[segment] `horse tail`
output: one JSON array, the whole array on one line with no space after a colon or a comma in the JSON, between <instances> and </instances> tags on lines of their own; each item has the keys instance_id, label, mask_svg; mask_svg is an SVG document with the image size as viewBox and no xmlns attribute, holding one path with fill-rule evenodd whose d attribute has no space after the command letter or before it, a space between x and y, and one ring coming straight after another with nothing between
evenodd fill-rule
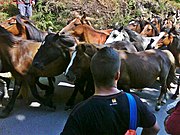
<instances>
[{"instance_id":1,"label":"horse tail","mask_svg":"<svg viewBox=\"0 0 180 135\"><path fill-rule=\"evenodd\" d=\"M161 50L166 53L171 63L171 65L167 79L167 86L169 90L171 88L170 84L172 83L177 84L176 69L175 63L175 59L172 53L168 50Z\"/></svg>"}]
</instances>

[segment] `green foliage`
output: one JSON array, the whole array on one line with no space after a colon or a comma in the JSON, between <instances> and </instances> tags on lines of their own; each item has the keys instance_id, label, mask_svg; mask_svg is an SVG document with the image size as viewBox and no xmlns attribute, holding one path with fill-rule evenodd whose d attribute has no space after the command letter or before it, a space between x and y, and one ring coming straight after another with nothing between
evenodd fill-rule
<instances>
[{"instance_id":1,"label":"green foliage","mask_svg":"<svg viewBox=\"0 0 180 135\"><path fill-rule=\"evenodd\" d=\"M153 6L149 6L148 10L153 12L154 13L160 14L167 13L169 9L173 9L168 7L168 4L165 4L166 2L167 1L171 7L178 7L180 4L180 0L157 0L159 1L158 5L156 0L144 0L146 1L140 0L121 0L123 1L117 0L97 0L97 1L91 0L85 0L87 1L81 0L74 1L64 0L38 0L38 2L34 8L33 6L33 15L31 18L35 23L35 24L38 28L42 30L46 30L50 27L54 29L52 30L55 32L59 31L66 25L68 20L72 19L75 16L71 16L72 11L76 11L80 13L81 12L86 11L88 17L96 18L94 19L96 20L92 23L96 29L104 29L117 23L120 25L126 25L132 18L136 18L142 15L141 11L136 4L140 2L142 4L148 2ZM16 4L3 4L5 5L0 5L0 22L2 22L8 18L17 14L18 14L18 12ZM98 1L101 3L95 3Z\"/></svg>"},{"instance_id":2,"label":"green foliage","mask_svg":"<svg viewBox=\"0 0 180 135\"><path fill-rule=\"evenodd\" d=\"M53 31L57 31L61 30L64 25L65 27L66 21L64 18L66 18L68 16L70 11L66 9L65 4L64 4L60 2L44 2L41 0L37 3L37 4L34 11L33 10L33 15L31 19L35 21L33 22L36 22L36 26L41 29L43 30L47 30L49 27L53 28Z\"/></svg>"},{"instance_id":3,"label":"green foliage","mask_svg":"<svg viewBox=\"0 0 180 135\"><path fill-rule=\"evenodd\" d=\"M8 18L10 17L18 14L18 10L16 5L12 4L4 4L0 5L0 22L2 22Z\"/></svg>"}]
</instances>

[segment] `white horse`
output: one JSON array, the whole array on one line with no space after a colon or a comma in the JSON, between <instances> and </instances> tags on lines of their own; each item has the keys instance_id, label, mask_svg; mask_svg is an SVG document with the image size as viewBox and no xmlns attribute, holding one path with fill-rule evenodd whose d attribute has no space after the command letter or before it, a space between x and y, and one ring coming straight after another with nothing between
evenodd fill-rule
<instances>
[{"instance_id":1,"label":"white horse","mask_svg":"<svg viewBox=\"0 0 180 135\"><path fill-rule=\"evenodd\" d=\"M155 48L155 47L158 42L165 34L165 32L162 32L158 35L160 36L150 37L146 37L142 36L136 32L131 30L126 27L120 27L119 29L115 30L112 31L105 43L106 44L111 43L115 41L130 41L136 43L135 46L141 46L143 50L145 50L149 47L150 48Z\"/></svg>"}]
</instances>

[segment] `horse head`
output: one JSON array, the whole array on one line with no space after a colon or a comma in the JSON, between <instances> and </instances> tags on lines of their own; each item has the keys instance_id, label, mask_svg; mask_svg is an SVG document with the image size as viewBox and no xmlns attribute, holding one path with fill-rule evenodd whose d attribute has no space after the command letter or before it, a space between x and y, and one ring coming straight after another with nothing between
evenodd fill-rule
<instances>
[{"instance_id":1,"label":"horse head","mask_svg":"<svg viewBox=\"0 0 180 135\"><path fill-rule=\"evenodd\" d=\"M119 28L112 31L106 41L105 44L114 42L115 41L121 41L128 40L129 42L130 39L128 33L125 31L123 26Z\"/></svg>"},{"instance_id":2,"label":"horse head","mask_svg":"<svg viewBox=\"0 0 180 135\"><path fill-rule=\"evenodd\" d=\"M43 40L42 44L39 49L34 58L33 62L33 66L38 67L36 68L42 69L47 65L55 60L60 57L62 57L63 61L65 59L70 60L70 54L69 52L71 48L75 46L75 42L74 38L68 35L62 35L51 33L46 36L44 42Z\"/></svg>"},{"instance_id":3,"label":"horse head","mask_svg":"<svg viewBox=\"0 0 180 135\"><path fill-rule=\"evenodd\" d=\"M90 64L91 58L95 53L97 50L97 49L94 45L90 44L82 44L77 46L75 51L74 51L70 62L67 68L65 73L67 80L72 81L74 81L79 78L86 76L88 72L90 69Z\"/></svg>"},{"instance_id":4,"label":"horse head","mask_svg":"<svg viewBox=\"0 0 180 135\"><path fill-rule=\"evenodd\" d=\"M159 34L159 32L156 26L156 24L155 26L152 22L148 22L150 23L146 24L144 28L140 34L143 36L149 37L158 36Z\"/></svg>"},{"instance_id":5,"label":"horse head","mask_svg":"<svg viewBox=\"0 0 180 135\"><path fill-rule=\"evenodd\" d=\"M14 35L18 36L22 34L22 29L21 31L22 27L21 27L17 24L18 22L17 23L17 18L18 17L14 16L8 19L2 23L0 25L1 26L3 27Z\"/></svg>"},{"instance_id":6,"label":"horse head","mask_svg":"<svg viewBox=\"0 0 180 135\"><path fill-rule=\"evenodd\" d=\"M127 28L128 28L138 33L142 33L141 32L146 24L149 23L147 21L143 19L138 19L140 20L131 20L128 24Z\"/></svg>"},{"instance_id":7,"label":"horse head","mask_svg":"<svg viewBox=\"0 0 180 135\"><path fill-rule=\"evenodd\" d=\"M161 30L169 32L173 27L173 21L167 18L166 17L163 21L163 22Z\"/></svg>"},{"instance_id":8,"label":"horse head","mask_svg":"<svg viewBox=\"0 0 180 135\"><path fill-rule=\"evenodd\" d=\"M160 32L162 27L162 19L160 17L156 16L153 18L152 18L150 22L156 27L158 32Z\"/></svg>"},{"instance_id":9,"label":"horse head","mask_svg":"<svg viewBox=\"0 0 180 135\"><path fill-rule=\"evenodd\" d=\"M10 18L0 24L0 25L6 29L7 29L13 25L16 24L16 17L14 16Z\"/></svg>"},{"instance_id":10,"label":"horse head","mask_svg":"<svg viewBox=\"0 0 180 135\"><path fill-rule=\"evenodd\" d=\"M91 24L87 18L85 13L84 12L83 16L76 16L76 18L67 22L69 23L63 28L61 30L59 33L62 34L60 33L65 33L72 30L73 29L77 26L79 25L86 24L90 26L91 26Z\"/></svg>"},{"instance_id":11,"label":"horse head","mask_svg":"<svg viewBox=\"0 0 180 135\"><path fill-rule=\"evenodd\" d=\"M130 29L139 33L141 32L141 29L140 24L138 20L131 20L128 24L128 26L126 26Z\"/></svg>"}]
</instances>

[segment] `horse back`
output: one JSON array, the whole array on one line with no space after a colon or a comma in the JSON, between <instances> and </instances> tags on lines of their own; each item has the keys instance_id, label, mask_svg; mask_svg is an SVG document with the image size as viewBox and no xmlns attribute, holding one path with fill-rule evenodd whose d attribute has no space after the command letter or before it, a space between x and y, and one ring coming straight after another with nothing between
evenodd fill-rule
<instances>
[{"instance_id":1,"label":"horse back","mask_svg":"<svg viewBox=\"0 0 180 135\"><path fill-rule=\"evenodd\" d=\"M131 88L143 88L151 85L156 81L157 77L162 76L160 75L167 77L169 71L171 66L171 63L168 56L163 52L160 50L152 50L154 49L140 52L131 53L125 52L120 51L121 62L122 61L120 72L121 72L121 76L119 81L118 83L121 87L125 86Z\"/></svg>"}]
</instances>

